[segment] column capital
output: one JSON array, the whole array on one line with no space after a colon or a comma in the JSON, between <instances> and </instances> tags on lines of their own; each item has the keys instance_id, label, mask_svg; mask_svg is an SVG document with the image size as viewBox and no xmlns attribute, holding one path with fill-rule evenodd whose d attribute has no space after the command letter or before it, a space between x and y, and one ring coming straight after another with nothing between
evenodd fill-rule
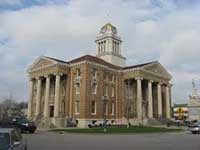
<instances>
[{"instance_id":1,"label":"column capital","mask_svg":"<svg viewBox=\"0 0 200 150\"><path fill-rule=\"evenodd\" d=\"M148 80L149 83L153 83L155 81L151 80Z\"/></svg>"},{"instance_id":2,"label":"column capital","mask_svg":"<svg viewBox=\"0 0 200 150\"><path fill-rule=\"evenodd\" d=\"M55 76L62 76L64 74L62 73L54 73Z\"/></svg>"},{"instance_id":3,"label":"column capital","mask_svg":"<svg viewBox=\"0 0 200 150\"><path fill-rule=\"evenodd\" d=\"M34 78L29 77L29 82L31 82L35 79Z\"/></svg>"},{"instance_id":4,"label":"column capital","mask_svg":"<svg viewBox=\"0 0 200 150\"><path fill-rule=\"evenodd\" d=\"M41 80L41 77L35 77L36 80Z\"/></svg>"},{"instance_id":5,"label":"column capital","mask_svg":"<svg viewBox=\"0 0 200 150\"><path fill-rule=\"evenodd\" d=\"M46 78L50 77L50 74L48 74L43 76Z\"/></svg>"},{"instance_id":6,"label":"column capital","mask_svg":"<svg viewBox=\"0 0 200 150\"><path fill-rule=\"evenodd\" d=\"M143 77L135 77L135 80L143 80Z\"/></svg>"},{"instance_id":7,"label":"column capital","mask_svg":"<svg viewBox=\"0 0 200 150\"><path fill-rule=\"evenodd\" d=\"M165 83L162 82L158 82L158 84L156 84L161 86Z\"/></svg>"},{"instance_id":8,"label":"column capital","mask_svg":"<svg viewBox=\"0 0 200 150\"><path fill-rule=\"evenodd\" d=\"M169 83L168 82L167 87L171 88L173 85L174 84Z\"/></svg>"}]
</instances>

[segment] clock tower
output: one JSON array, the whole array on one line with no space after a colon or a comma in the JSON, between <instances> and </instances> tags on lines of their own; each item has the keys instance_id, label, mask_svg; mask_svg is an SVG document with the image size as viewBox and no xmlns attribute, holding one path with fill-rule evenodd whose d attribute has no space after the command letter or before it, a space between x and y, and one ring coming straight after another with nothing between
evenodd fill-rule
<instances>
[{"instance_id":1,"label":"clock tower","mask_svg":"<svg viewBox=\"0 0 200 150\"><path fill-rule=\"evenodd\" d=\"M120 37L117 34L117 29L112 24L108 23L101 28L101 29L98 36L97 37L95 41L96 42L97 56L98 57L110 63L118 66L125 67L126 65L126 58L122 56L121 51L121 45L122 41Z\"/></svg>"}]
</instances>

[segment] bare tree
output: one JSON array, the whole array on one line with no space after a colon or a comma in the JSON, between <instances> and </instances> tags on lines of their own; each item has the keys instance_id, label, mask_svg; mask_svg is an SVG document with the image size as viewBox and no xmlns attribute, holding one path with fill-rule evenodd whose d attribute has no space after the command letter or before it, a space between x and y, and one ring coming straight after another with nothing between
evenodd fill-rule
<instances>
[{"instance_id":1,"label":"bare tree","mask_svg":"<svg viewBox=\"0 0 200 150\"><path fill-rule=\"evenodd\" d=\"M21 111L24 109L26 109L28 104L25 102L17 102L12 96L8 96L10 97L4 99L0 104L0 118L1 120L5 119L9 119L7 118L15 116L20 116L24 115L24 112Z\"/></svg>"},{"instance_id":2,"label":"bare tree","mask_svg":"<svg viewBox=\"0 0 200 150\"><path fill-rule=\"evenodd\" d=\"M129 90L131 90L130 86L131 88L130 81L131 80L127 80L126 84L126 88L124 89L126 89L125 94L125 116L127 120L127 128L129 128L131 123L130 122L130 118L132 118L133 114L132 108L133 102L131 95L131 91Z\"/></svg>"}]
</instances>

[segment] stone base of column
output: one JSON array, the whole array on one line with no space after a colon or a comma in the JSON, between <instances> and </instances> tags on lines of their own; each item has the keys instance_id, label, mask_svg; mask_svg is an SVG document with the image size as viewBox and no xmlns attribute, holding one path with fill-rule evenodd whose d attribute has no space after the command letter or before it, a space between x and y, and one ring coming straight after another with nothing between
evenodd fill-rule
<instances>
[{"instance_id":1,"label":"stone base of column","mask_svg":"<svg viewBox=\"0 0 200 150\"><path fill-rule=\"evenodd\" d=\"M43 121L42 128L51 128L52 124L51 118L44 118Z\"/></svg>"},{"instance_id":2,"label":"stone base of column","mask_svg":"<svg viewBox=\"0 0 200 150\"><path fill-rule=\"evenodd\" d=\"M143 120L135 118L131 119L128 121L132 124L131 125L139 126L137 125L147 125L148 119L144 118ZM127 124L127 119L125 118L124 117L122 125L123 124Z\"/></svg>"},{"instance_id":3,"label":"stone base of column","mask_svg":"<svg viewBox=\"0 0 200 150\"><path fill-rule=\"evenodd\" d=\"M58 118L53 118L52 121L53 125L58 128L64 127L64 118L56 117Z\"/></svg>"},{"instance_id":4,"label":"stone base of column","mask_svg":"<svg viewBox=\"0 0 200 150\"><path fill-rule=\"evenodd\" d=\"M34 121L34 117L33 116L29 116L27 117L29 121Z\"/></svg>"},{"instance_id":5,"label":"stone base of column","mask_svg":"<svg viewBox=\"0 0 200 150\"><path fill-rule=\"evenodd\" d=\"M88 128L88 124L92 123L91 122L91 120L83 119L78 119L78 123L77 127L82 128Z\"/></svg>"},{"instance_id":6,"label":"stone base of column","mask_svg":"<svg viewBox=\"0 0 200 150\"><path fill-rule=\"evenodd\" d=\"M167 123L171 121L170 119L166 118L149 118L147 124L150 125L167 125Z\"/></svg>"}]
</instances>

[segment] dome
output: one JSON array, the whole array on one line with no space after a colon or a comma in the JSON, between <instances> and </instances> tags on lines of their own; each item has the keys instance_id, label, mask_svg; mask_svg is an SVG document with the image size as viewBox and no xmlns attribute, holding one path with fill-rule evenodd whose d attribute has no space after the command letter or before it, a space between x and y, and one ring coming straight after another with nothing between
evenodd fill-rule
<instances>
[{"instance_id":1,"label":"dome","mask_svg":"<svg viewBox=\"0 0 200 150\"><path fill-rule=\"evenodd\" d=\"M110 23L105 24L102 28L101 27L100 33L104 34L107 33L117 34L117 30L115 26L114 26Z\"/></svg>"}]
</instances>

